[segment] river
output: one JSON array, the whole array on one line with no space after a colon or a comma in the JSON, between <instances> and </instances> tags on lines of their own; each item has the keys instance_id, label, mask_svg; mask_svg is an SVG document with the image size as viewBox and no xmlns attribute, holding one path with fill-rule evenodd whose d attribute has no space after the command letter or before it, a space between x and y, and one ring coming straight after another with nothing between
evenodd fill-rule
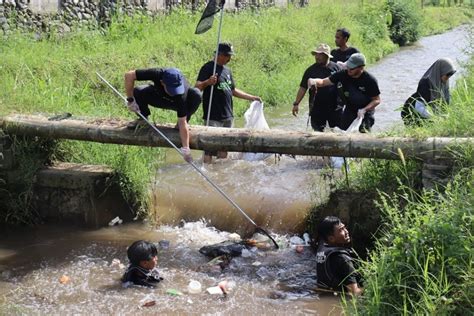
<instances>
[{"instance_id":1,"label":"river","mask_svg":"<svg viewBox=\"0 0 474 316\"><path fill-rule=\"evenodd\" d=\"M167 157L167 164L158 170L152 187L156 219L163 223L160 227L152 227L146 223L133 223L91 231L68 227L45 226L30 230L1 233L0 252L0 314L196 314L230 314L317 315L340 314L340 298L332 295L319 295L312 290L315 284L314 255L307 247L300 254L288 244L291 232L302 231L304 217L312 204L324 199L329 192L330 176L321 176L323 162L319 159L283 156L256 162L237 160L227 160L205 167L206 173L256 221L273 232L282 249L278 251L250 251L247 256L234 259L223 271L207 264L208 260L197 251L201 246L227 240L231 232L251 232L252 226L199 176L169 151ZM397 109L416 88L417 81L432 62L441 57L451 57L461 63L467 59L468 33L466 28L461 27L440 35L423 38L415 45L388 56L367 69L379 80L382 103L377 109L374 133L381 132L401 125ZM161 240L169 241L169 247L160 247L158 266L164 279L157 289L123 289L118 282L124 270L117 260L126 264L126 247L139 238L157 242ZM297 119L291 115L291 104L265 110L270 128L306 130L307 113L301 113ZM204 288L217 285L220 280L233 280L236 286L228 297L187 293L186 289L190 280L198 280ZM171 295L166 292L171 289L180 290L183 295ZM154 301L156 306L142 307L148 301ZM295 82L295 90L288 93L296 94L297 86ZM196 159L201 153L194 152ZM313 61L308 57L308 65Z\"/></svg>"}]
</instances>

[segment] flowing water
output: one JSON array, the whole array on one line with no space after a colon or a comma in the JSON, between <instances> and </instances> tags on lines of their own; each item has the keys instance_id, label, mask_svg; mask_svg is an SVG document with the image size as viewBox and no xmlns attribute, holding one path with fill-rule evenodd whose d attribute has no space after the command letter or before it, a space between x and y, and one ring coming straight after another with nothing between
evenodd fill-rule
<instances>
[{"instance_id":1,"label":"flowing water","mask_svg":"<svg viewBox=\"0 0 474 316\"><path fill-rule=\"evenodd\" d=\"M251 251L244 257L235 258L224 270L217 266L208 264L209 260L198 252L200 247L227 240L230 232L252 233L253 227L197 174L169 150L166 165L157 171L153 187L154 209L157 218L164 224L156 229L144 223L135 223L89 231L66 227L43 227L29 231L1 232L0 239L0 314L228 314L232 315L253 314L295 315L306 314L321 315L340 314L340 297L313 292L315 277L315 259L308 247L301 254L289 246L289 233L303 230L303 220L310 206L325 198L329 192L330 177L321 176L322 160L287 156L259 161L226 160L204 167L207 174L214 181L245 210L252 219L273 232L282 250ZM464 50L468 45L468 31L462 27L443 34L424 38L414 46L406 48L385 58L367 69L378 79L382 95L382 104L377 108L375 132L382 131L401 123L397 109L416 88L417 82L424 72L436 59L447 56L462 62L468 57ZM169 240L169 247L160 248L158 266L165 280L156 289L134 288L123 289L118 282L125 268L115 259L126 264L126 247L139 238L155 242ZM307 112L294 119L290 104L266 110L266 117L271 128L306 131ZM198 280L205 289L224 279L234 281L236 285L230 295L191 294L186 291L189 280ZM166 292L171 289L180 290L183 295L171 295ZM144 303L154 301L156 305L143 308Z\"/></svg>"}]
</instances>

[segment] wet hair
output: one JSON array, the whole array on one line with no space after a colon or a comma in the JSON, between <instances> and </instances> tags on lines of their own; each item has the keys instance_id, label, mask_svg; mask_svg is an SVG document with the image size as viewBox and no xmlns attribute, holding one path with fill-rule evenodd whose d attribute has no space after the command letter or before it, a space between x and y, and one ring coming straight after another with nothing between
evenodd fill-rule
<instances>
[{"instance_id":1,"label":"wet hair","mask_svg":"<svg viewBox=\"0 0 474 316\"><path fill-rule=\"evenodd\" d=\"M350 33L348 29L344 28L340 28L339 30L338 28L336 32L340 32L344 38L349 39L351 34Z\"/></svg>"},{"instance_id":2,"label":"wet hair","mask_svg":"<svg viewBox=\"0 0 474 316\"><path fill-rule=\"evenodd\" d=\"M142 240L138 240L140 241L136 241L130 245L127 251L127 255L129 260L131 264L135 265L139 265L141 261L146 261L150 260L158 254L156 246L152 243Z\"/></svg>"},{"instance_id":3,"label":"wet hair","mask_svg":"<svg viewBox=\"0 0 474 316\"><path fill-rule=\"evenodd\" d=\"M337 217L333 216L327 216L322 220L318 226L318 238L321 240L328 241L328 237L332 235L334 231L334 227L340 224L341 224L341 220Z\"/></svg>"}]
</instances>

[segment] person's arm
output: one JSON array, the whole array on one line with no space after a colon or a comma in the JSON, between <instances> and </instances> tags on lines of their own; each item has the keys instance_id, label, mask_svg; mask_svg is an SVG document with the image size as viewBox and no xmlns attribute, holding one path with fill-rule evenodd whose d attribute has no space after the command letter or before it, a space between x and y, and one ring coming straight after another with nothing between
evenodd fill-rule
<instances>
[{"instance_id":1,"label":"person's arm","mask_svg":"<svg viewBox=\"0 0 474 316\"><path fill-rule=\"evenodd\" d=\"M356 296L361 295L363 292L363 288L359 287L357 283L352 283L347 285L346 286L346 287L348 291L351 295Z\"/></svg>"},{"instance_id":2,"label":"person's arm","mask_svg":"<svg viewBox=\"0 0 474 316\"><path fill-rule=\"evenodd\" d=\"M374 109L381 103L380 95L378 95L373 97L372 96L371 100L363 109L365 112L370 111Z\"/></svg>"},{"instance_id":3,"label":"person's arm","mask_svg":"<svg viewBox=\"0 0 474 316\"><path fill-rule=\"evenodd\" d=\"M295 101L293 104L292 113L295 116L297 116L299 109L299 104L303 98L307 90L306 88L300 86L297 93Z\"/></svg>"},{"instance_id":4,"label":"person's arm","mask_svg":"<svg viewBox=\"0 0 474 316\"><path fill-rule=\"evenodd\" d=\"M333 85L333 83L330 79L330 77L328 77L323 79L319 78L309 78L308 81L308 88L315 86L319 88L319 87L323 87Z\"/></svg>"},{"instance_id":5,"label":"person's arm","mask_svg":"<svg viewBox=\"0 0 474 316\"><path fill-rule=\"evenodd\" d=\"M133 97L134 81L135 83L136 77L136 72L135 70L131 70L127 72L126 72L124 76L124 83L126 95L127 98L132 97Z\"/></svg>"},{"instance_id":6,"label":"person's arm","mask_svg":"<svg viewBox=\"0 0 474 316\"><path fill-rule=\"evenodd\" d=\"M181 152L185 161L190 162L192 161L191 150L190 152L189 141L189 126L187 122L187 118L188 117L184 116L182 117L178 117L178 121L177 123L182 146L181 148Z\"/></svg>"},{"instance_id":7,"label":"person's arm","mask_svg":"<svg viewBox=\"0 0 474 316\"><path fill-rule=\"evenodd\" d=\"M235 97L243 99L250 101L257 101L261 102L262 101L260 97L249 94L239 89L236 88L232 90L232 95Z\"/></svg>"},{"instance_id":8,"label":"person's arm","mask_svg":"<svg viewBox=\"0 0 474 316\"><path fill-rule=\"evenodd\" d=\"M207 87L211 85L213 85L217 83L217 74L215 74L211 76L206 80L202 81L197 80L195 84L195 87L202 91Z\"/></svg>"}]
</instances>

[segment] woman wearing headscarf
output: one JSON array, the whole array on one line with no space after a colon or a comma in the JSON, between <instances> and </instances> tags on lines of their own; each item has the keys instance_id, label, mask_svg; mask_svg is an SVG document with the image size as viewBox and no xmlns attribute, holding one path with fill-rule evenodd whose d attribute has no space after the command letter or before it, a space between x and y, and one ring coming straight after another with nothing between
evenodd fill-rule
<instances>
[{"instance_id":1,"label":"woman wearing headscarf","mask_svg":"<svg viewBox=\"0 0 474 316\"><path fill-rule=\"evenodd\" d=\"M447 58L441 58L432 64L419 81L417 91L406 100L402 110L401 115L405 125L417 125L424 119L430 118L432 114L428 111L428 107L431 108L433 113L436 113L441 102L442 103L449 104L450 100L449 83L449 79L456 71L452 61Z\"/></svg>"}]
</instances>

